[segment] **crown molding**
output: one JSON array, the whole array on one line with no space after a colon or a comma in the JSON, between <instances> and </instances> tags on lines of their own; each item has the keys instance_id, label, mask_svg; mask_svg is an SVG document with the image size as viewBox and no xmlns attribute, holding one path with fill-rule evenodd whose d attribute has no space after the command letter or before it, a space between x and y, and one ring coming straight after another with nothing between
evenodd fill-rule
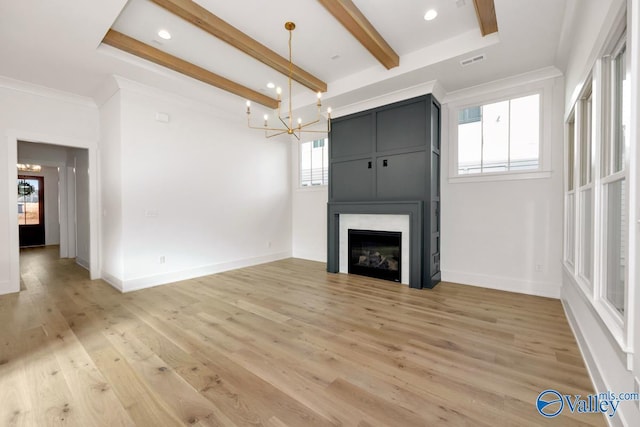
<instances>
[{"instance_id":1,"label":"crown molding","mask_svg":"<svg viewBox=\"0 0 640 427\"><path fill-rule=\"evenodd\" d=\"M427 94L433 94L438 101L443 98L445 94L443 87L436 79L425 83L387 93L333 109L332 114L332 118L336 118L347 115L379 107L400 101Z\"/></svg>"},{"instance_id":2,"label":"crown molding","mask_svg":"<svg viewBox=\"0 0 640 427\"><path fill-rule=\"evenodd\" d=\"M43 97L55 99L63 102L75 104L81 106L93 108L97 108L95 101L91 98L35 84L11 78L4 76L0 76L0 88L3 88Z\"/></svg>"},{"instance_id":3,"label":"crown molding","mask_svg":"<svg viewBox=\"0 0 640 427\"><path fill-rule=\"evenodd\" d=\"M446 95L442 101L443 104L448 104L472 97L479 96L494 92L498 90L506 89L560 77L563 77L563 72L554 66L547 67L513 76L508 77L490 82L450 92Z\"/></svg>"}]
</instances>

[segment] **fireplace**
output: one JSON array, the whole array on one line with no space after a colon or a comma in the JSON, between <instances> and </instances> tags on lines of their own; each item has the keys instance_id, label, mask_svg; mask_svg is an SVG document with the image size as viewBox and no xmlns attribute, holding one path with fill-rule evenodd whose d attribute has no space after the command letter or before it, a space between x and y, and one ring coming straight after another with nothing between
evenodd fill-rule
<instances>
[{"instance_id":1,"label":"fireplace","mask_svg":"<svg viewBox=\"0 0 640 427\"><path fill-rule=\"evenodd\" d=\"M348 231L348 252L349 256L348 273L355 274L393 281L400 282L401 278L401 249L402 233L381 231L350 229Z\"/></svg>"}]
</instances>

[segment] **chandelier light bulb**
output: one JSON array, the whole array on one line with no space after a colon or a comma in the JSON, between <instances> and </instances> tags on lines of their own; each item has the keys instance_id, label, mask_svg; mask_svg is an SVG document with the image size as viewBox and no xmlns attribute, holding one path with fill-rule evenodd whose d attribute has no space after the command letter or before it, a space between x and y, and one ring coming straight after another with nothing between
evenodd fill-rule
<instances>
[{"instance_id":1,"label":"chandelier light bulb","mask_svg":"<svg viewBox=\"0 0 640 427\"><path fill-rule=\"evenodd\" d=\"M282 88L281 87L277 87L276 89L276 93L279 95L281 95L282 91Z\"/></svg>"}]
</instances>

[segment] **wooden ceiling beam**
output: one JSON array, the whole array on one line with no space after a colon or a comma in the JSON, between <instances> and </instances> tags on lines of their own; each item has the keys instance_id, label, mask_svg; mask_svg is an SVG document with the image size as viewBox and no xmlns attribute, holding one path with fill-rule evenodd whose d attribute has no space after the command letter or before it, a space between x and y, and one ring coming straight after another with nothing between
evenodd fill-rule
<instances>
[{"instance_id":1,"label":"wooden ceiling beam","mask_svg":"<svg viewBox=\"0 0 640 427\"><path fill-rule=\"evenodd\" d=\"M169 54L139 41L117 31L110 29L104 38L103 43L114 47L167 68L239 96L243 98L260 104L273 109L277 109L278 101L263 94L218 75L198 66Z\"/></svg>"},{"instance_id":2,"label":"wooden ceiling beam","mask_svg":"<svg viewBox=\"0 0 640 427\"><path fill-rule=\"evenodd\" d=\"M289 60L281 56L210 12L206 9L191 0L151 0L156 4L214 36L260 61L284 75L289 75ZM302 69L294 64L293 69L292 79L307 87L315 92L326 92L328 84Z\"/></svg>"},{"instance_id":3,"label":"wooden ceiling beam","mask_svg":"<svg viewBox=\"0 0 640 427\"><path fill-rule=\"evenodd\" d=\"M399 66L399 56L379 33L364 15L351 0L317 0L368 50L383 66L389 69Z\"/></svg>"},{"instance_id":4,"label":"wooden ceiling beam","mask_svg":"<svg viewBox=\"0 0 640 427\"><path fill-rule=\"evenodd\" d=\"M496 17L494 0L473 0L478 21L482 36L498 32L497 17Z\"/></svg>"}]
</instances>

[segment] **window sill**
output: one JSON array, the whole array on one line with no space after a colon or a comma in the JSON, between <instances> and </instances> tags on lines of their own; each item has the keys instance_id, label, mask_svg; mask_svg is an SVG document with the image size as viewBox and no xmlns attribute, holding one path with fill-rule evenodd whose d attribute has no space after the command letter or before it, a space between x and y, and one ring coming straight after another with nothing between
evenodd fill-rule
<instances>
[{"instance_id":1,"label":"window sill","mask_svg":"<svg viewBox=\"0 0 640 427\"><path fill-rule=\"evenodd\" d=\"M463 175L455 175L449 177L448 182L452 184L457 183L484 182L503 181L538 179L547 179L552 177L552 171L529 171L527 172L492 173Z\"/></svg>"},{"instance_id":2,"label":"window sill","mask_svg":"<svg viewBox=\"0 0 640 427\"><path fill-rule=\"evenodd\" d=\"M328 185L323 185L303 186L298 186L295 191L306 192L327 191L328 191Z\"/></svg>"}]
</instances>

